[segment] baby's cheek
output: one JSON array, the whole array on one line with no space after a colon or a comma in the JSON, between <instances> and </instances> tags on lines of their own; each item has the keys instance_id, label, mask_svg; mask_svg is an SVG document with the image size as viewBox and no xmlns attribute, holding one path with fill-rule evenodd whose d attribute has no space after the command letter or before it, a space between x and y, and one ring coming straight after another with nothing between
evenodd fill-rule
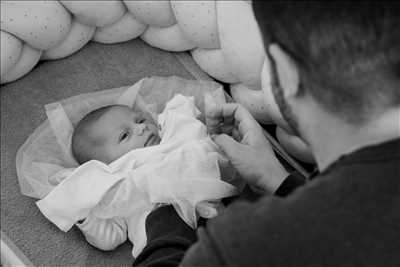
<instances>
[{"instance_id":1,"label":"baby's cheek","mask_svg":"<svg viewBox=\"0 0 400 267\"><path fill-rule=\"evenodd\" d=\"M129 145L122 145L118 146L114 146L110 148L107 154L108 154L109 162L112 162L116 160L122 156L123 155L130 150Z\"/></svg>"},{"instance_id":2,"label":"baby's cheek","mask_svg":"<svg viewBox=\"0 0 400 267\"><path fill-rule=\"evenodd\" d=\"M123 145L121 149L120 150L120 156L122 156L122 155L127 153L132 150L137 148L137 145L135 144L130 143Z\"/></svg>"}]
</instances>

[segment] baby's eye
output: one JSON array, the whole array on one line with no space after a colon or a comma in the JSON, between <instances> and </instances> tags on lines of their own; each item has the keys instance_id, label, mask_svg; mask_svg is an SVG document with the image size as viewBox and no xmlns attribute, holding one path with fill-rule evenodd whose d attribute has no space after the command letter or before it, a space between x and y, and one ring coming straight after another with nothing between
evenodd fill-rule
<instances>
[{"instance_id":1,"label":"baby's eye","mask_svg":"<svg viewBox=\"0 0 400 267\"><path fill-rule=\"evenodd\" d=\"M130 133L129 131L126 131L122 133L119 138L119 142L123 141L129 137Z\"/></svg>"},{"instance_id":2,"label":"baby's eye","mask_svg":"<svg viewBox=\"0 0 400 267\"><path fill-rule=\"evenodd\" d=\"M143 118L139 118L141 119L137 119L136 123L140 124L145 122L145 119Z\"/></svg>"}]
</instances>

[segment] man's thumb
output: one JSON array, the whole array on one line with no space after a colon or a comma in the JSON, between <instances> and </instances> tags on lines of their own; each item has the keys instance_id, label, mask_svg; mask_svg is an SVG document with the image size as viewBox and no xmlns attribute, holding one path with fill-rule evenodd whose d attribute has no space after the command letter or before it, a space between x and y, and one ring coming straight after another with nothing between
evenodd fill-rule
<instances>
[{"instance_id":1,"label":"man's thumb","mask_svg":"<svg viewBox=\"0 0 400 267\"><path fill-rule=\"evenodd\" d=\"M219 135L213 136L213 140L219 147L226 156L231 159L239 155L240 152L244 150L240 147L244 145L237 142L231 137L225 134L221 134Z\"/></svg>"}]
</instances>

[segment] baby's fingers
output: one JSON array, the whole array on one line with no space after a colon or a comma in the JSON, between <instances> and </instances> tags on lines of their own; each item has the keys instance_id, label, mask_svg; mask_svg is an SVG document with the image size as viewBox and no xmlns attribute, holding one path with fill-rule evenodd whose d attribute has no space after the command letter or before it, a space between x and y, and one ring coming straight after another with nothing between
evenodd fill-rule
<instances>
[{"instance_id":1,"label":"baby's fingers","mask_svg":"<svg viewBox=\"0 0 400 267\"><path fill-rule=\"evenodd\" d=\"M205 106L205 120L207 128L210 134L217 134L221 133L219 128L222 120L222 113L221 106L217 106L213 101L214 100L207 100L207 98L206 97Z\"/></svg>"},{"instance_id":2,"label":"baby's fingers","mask_svg":"<svg viewBox=\"0 0 400 267\"><path fill-rule=\"evenodd\" d=\"M205 105L205 115L206 123L208 130L211 134L227 133L228 134L230 133L234 124L234 113L238 106L237 104L233 104L229 103L230 104L216 105L211 102Z\"/></svg>"}]
</instances>

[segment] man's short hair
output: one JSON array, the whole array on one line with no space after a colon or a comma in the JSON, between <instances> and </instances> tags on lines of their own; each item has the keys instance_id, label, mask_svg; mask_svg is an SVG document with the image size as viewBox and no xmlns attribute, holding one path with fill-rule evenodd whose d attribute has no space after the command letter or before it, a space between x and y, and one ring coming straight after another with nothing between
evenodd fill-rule
<instances>
[{"instance_id":1,"label":"man's short hair","mask_svg":"<svg viewBox=\"0 0 400 267\"><path fill-rule=\"evenodd\" d=\"M368 120L369 116L376 112L400 105L400 4L394 2L324 2L287 2L253 1L253 9L264 39L266 50L269 43L277 43L294 59L300 72L302 88L299 93L307 92L325 109L342 117L352 123L361 123Z\"/></svg>"}]
</instances>

